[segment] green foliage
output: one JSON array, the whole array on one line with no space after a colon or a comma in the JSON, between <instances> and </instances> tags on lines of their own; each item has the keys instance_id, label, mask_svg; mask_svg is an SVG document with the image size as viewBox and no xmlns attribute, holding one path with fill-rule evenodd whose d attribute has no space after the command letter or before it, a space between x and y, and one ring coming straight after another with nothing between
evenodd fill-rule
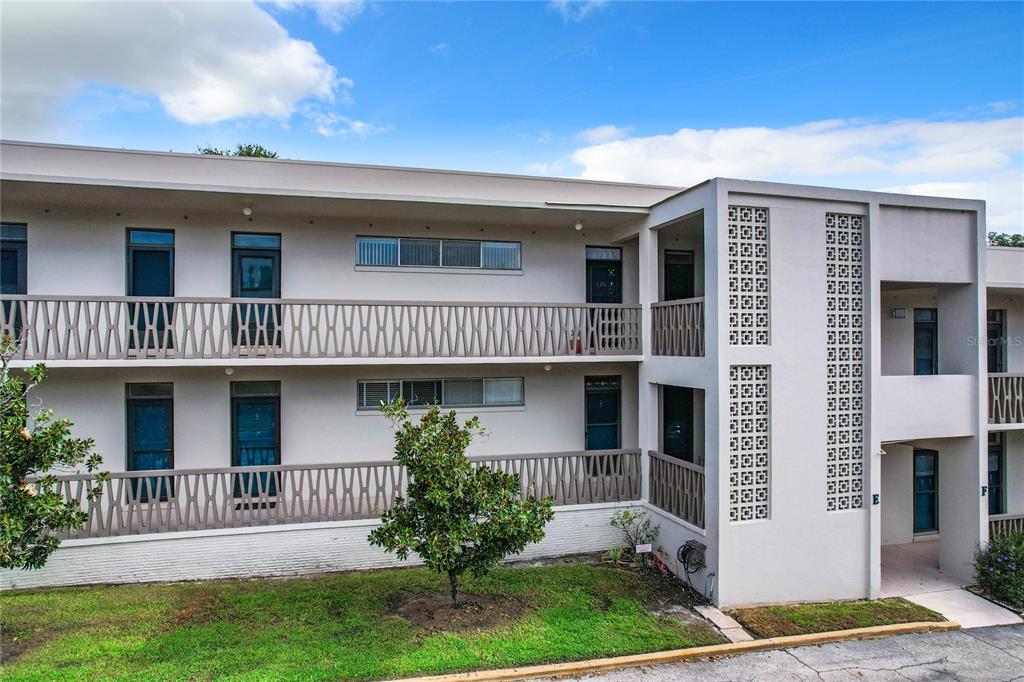
<instances>
[{"instance_id":1,"label":"green foliage","mask_svg":"<svg viewBox=\"0 0 1024 682\"><path fill-rule=\"evenodd\" d=\"M646 513L632 511L626 509L615 513L611 518L610 525L622 531L624 538L624 546L623 551L625 555L635 562L645 566L649 563L651 554L636 555L635 549L637 545L653 544L659 535L660 528L652 523Z\"/></svg>"},{"instance_id":2,"label":"green foliage","mask_svg":"<svg viewBox=\"0 0 1024 682\"><path fill-rule=\"evenodd\" d=\"M976 584L983 590L995 598L1013 605L1019 609L1024 609L1024 531L1016 531L991 537L988 546L978 551L975 557Z\"/></svg>"},{"instance_id":3,"label":"green foliage","mask_svg":"<svg viewBox=\"0 0 1024 682\"><path fill-rule=\"evenodd\" d=\"M478 595L510 600L527 607L492 626L439 630L415 624L395 614L395 605L412 595L447 592L447 580L422 568L358 571L312 577L18 590L0 593L0 628L3 652L0 679L11 682L211 680L297 682L388 679L633 654L719 643L711 628L660 616L649 609L676 593L638 575L608 566L562 564L524 567L499 567L480 578L466 577L466 590Z\"/></svg>"},{"instance_id":4,"label":"green foliage","mask_svg":"<svg viewBox=\"0 0 1024 682\"><path fill-rule=\"evenodd\" d=\"M30 415L30 402L34 403L31 392L46 379L45 365L38 364L19 373L9 367L17 347L8 335L0 339L0 359L3 365L0 380L0 568L41 568L60 543L54 533L78 528L88 518L78 505L67 502L59 491L52 470L56 467L83 467L90 473L101 465L101 457L93 452L93 440L70 437L71 421L64 419L55 419L52 410L40 408ZM88 492L88 499L98 499L105 474L101 474L100 479ZM34 483L27 480L31 477L39 477Z\"/></svg>"},{"instance_id":5,"label":"green foliage","mask_svg":"<svg viewBox=\"0 0 1024 682\"><path fill-rule=\"evenodd\" d=\"M739 609L730 613L744 628L759 638L789 636L912 622L939 622L945 620L940 614L900 598L888 598L877 600L864 600L797 604Z\"/></svg>"},{"instance_id":6,"label":"green foliage","mask_svg":"<svg viewBox=\"0 0 1024 682\"><path fill-rule=\"evenodd\" d=\"M1017 234L989 232L987 237L989 246L998 246L1024 248L1024 234Z\"/></svg>"},{"instance_id":7,"label":"green foliage","mask_svg":"<svg viewBox=\"0 0 1024 682\"><path fill-rule=\"evenodd\" d=\"M278 158L277 152L270 150L259 144L243 144L239 143L234 150L216 148L210 145L197 147L197 153L205 155L211 155L245 157L268 158L274 159Z\"/></svg>"},{"instance_id":8,"label":"green foliage","mask_svg":"<svg viewBox=\"0 0 1024 682\"><path fill-rule=\"evenodd\" d=\"M553 518L552 499L520 498L519 476L472 465L464 454L474 436L484 433L476 416L460 424L454 411L443 413L434 405L415 423L411 420L402 399L380 409L395 422L395 460L405 467L409 478L407 497L398 499L381 517L382 525L369 534L369 543L394 553L403 560L415 552L429 569L448 576L453 606L458 606L458 579L467 570L480 577L505 557L522 551L527 544L540 541L544 535L544 526Z\"/></svg>"}]
</instances>

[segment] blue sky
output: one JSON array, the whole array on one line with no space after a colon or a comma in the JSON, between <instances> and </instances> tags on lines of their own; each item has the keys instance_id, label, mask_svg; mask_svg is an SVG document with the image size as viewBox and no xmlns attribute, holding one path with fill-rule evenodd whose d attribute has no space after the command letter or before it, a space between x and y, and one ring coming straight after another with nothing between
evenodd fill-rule
<instances>
[{"instance_id":1,"label":"blue sky","mask_svg":"<svg viewBox=\"0 0 1024 682\"><path fill-rule=\"evenodd\" d=\"M1021 231L1024 136L1024 3L708 3L572 2L462 3L272 1L119 6L113 3L68 5L3 3L3 115L0 132L7 138L192 152L200 144L262 143L294 158L547 174L682 184L720 175L988 198L992 223L1002 229Z\"/></svg>"}]
</instances>

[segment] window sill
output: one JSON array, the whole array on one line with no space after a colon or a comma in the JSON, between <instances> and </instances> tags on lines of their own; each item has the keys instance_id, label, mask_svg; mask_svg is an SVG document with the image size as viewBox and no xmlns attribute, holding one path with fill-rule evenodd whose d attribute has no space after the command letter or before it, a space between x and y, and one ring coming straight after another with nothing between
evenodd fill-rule
<instances>
[{"instance_id":1,"label":"window sill","mask_svg":"<svg viewBox=\"0 0 1024 682\"><path fill-rule=\"evenodd\" d=\"M523 276L523 269L513 270L470 268L430 267L400 266L374 266L356 265L353 270L360 272L402 273L423 274L444 274L477 275Z\"/></svg>"},{"instance_id":2,"label":"window sill","mask_svg":"<svg viewBox=\"0 0 1024 682\"><path fill-rule=\"evenodd\" d=\"M518 405L516 406L498 406L472 407L447 407L439 406L442 412L447 412L453 410L458 413L469 414L477 414L507 412L521 412L526 411L526 405ZM369 417L375 416L380 417L385 416L375 409L362 409L355 411L356 416ZM407 407L408 412L413 415L426 413L429 407Z\"/></svg>"}]
</instances>

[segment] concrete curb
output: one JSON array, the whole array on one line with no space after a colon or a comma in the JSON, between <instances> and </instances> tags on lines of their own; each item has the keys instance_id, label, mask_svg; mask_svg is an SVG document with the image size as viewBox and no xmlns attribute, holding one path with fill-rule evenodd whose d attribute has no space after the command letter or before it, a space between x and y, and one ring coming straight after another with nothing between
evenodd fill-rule
<instances>
[{"instance_id":1,"label":"concrete curb","mask_svg":"<svg viewBox=\"0 0 1024 682\"><path fill-rule=\"evenodd\" d=\"M960 629L960 624L952 621L937 622L919 622L867 627L847 630L770 638L750 641L664 651L660 652L554 664L549 664L401 679L396 682L474 682L514 680L584 674L634 666L654 665L702 658L727 656L750 652L829 643L857 639L867 639L895 635Z\"/></svg>"}]
</instances>

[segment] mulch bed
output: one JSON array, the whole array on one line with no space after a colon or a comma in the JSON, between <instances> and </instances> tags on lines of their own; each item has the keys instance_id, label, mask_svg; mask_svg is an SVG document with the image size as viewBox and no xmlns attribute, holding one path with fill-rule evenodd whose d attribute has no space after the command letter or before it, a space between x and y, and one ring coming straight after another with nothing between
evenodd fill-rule
<instances>
[{"instance_id":1,"label":"mulch bed","mask_svg":"<svg viewBox=\"0 0 1024 682\"><path fill-rule=\"evenodd\" d=\"M518 620L531 609L529 605L518 600L492 595L461 594L459 598L461 603L458 608L453 608L449 594L418 592L406 595L392 606L391 612L417 626L432 631L451 631L455 632L493 629Z\"/></svg>"}]
</instances>

